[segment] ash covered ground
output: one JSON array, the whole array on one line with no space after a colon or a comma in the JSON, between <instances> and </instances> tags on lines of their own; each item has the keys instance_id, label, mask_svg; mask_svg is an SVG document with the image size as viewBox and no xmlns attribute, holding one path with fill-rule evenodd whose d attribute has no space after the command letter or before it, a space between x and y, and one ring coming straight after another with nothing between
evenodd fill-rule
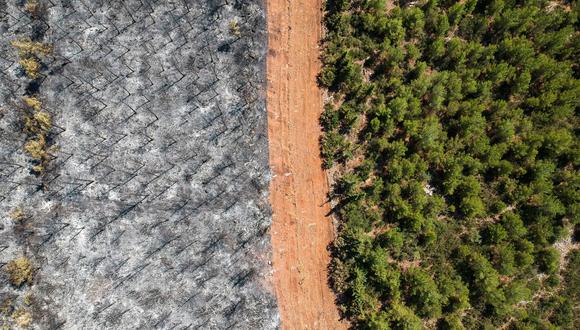
<instances>
[{"instance_id":1,"label":"ash covered ground","mask_svg":"<svg viewBox=\"0 0 580 330\"><path fill-rule=\"evenodd\" d=\"M34 18L24 10L25 0L0 0L0 306L0 325L16 326L14 312L23 308L31 317L31 329L269 329L279 327L278 308L269 281L271 211L267 201L269 178L265 97L265 70L266 36L265 5L262 0L99 0L40 0L41 10ZM54 121L49 137L51 159L43 175L31 174L31 162L23 147L26 140L19 108L23 96L34 92ZM18 62L18 54L9 41L28 36L54 46L53 54L44 59L40 78L32 82L24 76ZM9 261L22 255L30 259L34 268L33 283L15 287L4 270ZM7 214L19 207L26 213L22 221L13 221Z\"/></svg>"}]
</instances>

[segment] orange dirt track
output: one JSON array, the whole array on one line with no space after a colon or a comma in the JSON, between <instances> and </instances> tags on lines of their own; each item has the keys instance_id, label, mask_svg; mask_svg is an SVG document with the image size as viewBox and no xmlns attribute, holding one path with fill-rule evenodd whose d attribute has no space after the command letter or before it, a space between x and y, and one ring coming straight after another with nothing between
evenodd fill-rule
<instances>
[{"instance_id":1,"label":"orange dirt track","mask_svg":"<svg viewBox=\"0 0 580 330\"><path fill-rule=\"evenodd\" d=\"M273 212L273 224L271 230L273 250L273 278L283 329L343 329L347 327L345 321L340 321L334 295L328 285L328 265L330 258L326 248L334 237L334 226L331 218L327 216L330 206L326 203L328 188L327 178L321 167L319 152L319 138L321 134L319 119L323 104L321 92L316 83L316 76L320 68L318 43L321 37L322 0L267 0L268 20L269 50L267 62L268 92L268 115L270 154L270 162L273 176L270 189Z\"/></svg>"}]
</instances>

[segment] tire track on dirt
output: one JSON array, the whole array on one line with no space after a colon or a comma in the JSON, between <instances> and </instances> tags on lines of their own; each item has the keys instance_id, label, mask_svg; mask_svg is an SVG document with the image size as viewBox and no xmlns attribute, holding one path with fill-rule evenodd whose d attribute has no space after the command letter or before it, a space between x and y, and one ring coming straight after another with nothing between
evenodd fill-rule
<instances>
[{"instance_id":1,"label":"tire track on dirt","mask_svg":"<svg viewBox=\"0 0 580 330\"><path fill-rule=\"evenodd\" d=\"M269 0L267 4L268 10L268 20L269 50L267 62L268 90L268 127L270 150L270 163L273 174L270 188L273 211L272 239L273 251L274 282L283 329L346 329L346 323L340 321L334 295L328 285L328 274L327 269L330 258L327 247L334 238L334 226L331 218L327 216L331 207L327 203L328 182L322 169L319 151L319 138L321 134L319 119L323 104L321 92L316 83L316 76L320 70L319 51L319 42L322 32L321 28L322 8L321 0Z\"/></svg>"}]
</instances>

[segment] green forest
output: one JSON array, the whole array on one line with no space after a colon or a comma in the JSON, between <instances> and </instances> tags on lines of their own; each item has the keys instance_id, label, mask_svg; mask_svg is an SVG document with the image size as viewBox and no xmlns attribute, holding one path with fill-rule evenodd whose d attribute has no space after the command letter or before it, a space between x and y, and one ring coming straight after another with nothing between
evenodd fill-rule
<instances>
[{"instance_id":1,"label":"green forest","mask_svg":"<svg viewBox=\"0 0 580 330\"><path fill-rule=\"evenodd\" d=\"M326 30L319 83L328 90L328 100L320 120L324 130L320 145L325 167L331 169L334 183L330 194L339 223L338 236L332 246L331 281L343 313L357 329L578 329L580 292L580 173L579 107L580 103L580 1L473 0L453 1L326 0L324 22Z\"/></svg>"}]
</instances>

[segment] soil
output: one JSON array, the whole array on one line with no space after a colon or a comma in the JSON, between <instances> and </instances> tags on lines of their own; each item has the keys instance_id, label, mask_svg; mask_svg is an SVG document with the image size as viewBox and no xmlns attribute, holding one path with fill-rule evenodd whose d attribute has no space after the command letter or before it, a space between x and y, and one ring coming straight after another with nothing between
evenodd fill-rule
<instances>
[{"instance_id":1,"label":"soil","mask_svg":"<svg viewBox=\"0 0 580 330\"><path fill-rule=\"evenodd\" d=\"M268 123L270 162L273 177L270 188L273 211L273 224L271 230L273 250L273 279L281 317L282 329L344 329L348 324L340 319L334 295L328 284L328 266L330 258L327 248L334 238L335 230L332 218L328 216L330 209L327 196L329 186L326 175L322 169L319 148L320 127L319 118L323 106L322 91L317 87L316 76L320 69L320 49L322 9L321 0L268 0L268 19L269 51L267 61L268 89Z\"/></svg>"}]
</instances>

